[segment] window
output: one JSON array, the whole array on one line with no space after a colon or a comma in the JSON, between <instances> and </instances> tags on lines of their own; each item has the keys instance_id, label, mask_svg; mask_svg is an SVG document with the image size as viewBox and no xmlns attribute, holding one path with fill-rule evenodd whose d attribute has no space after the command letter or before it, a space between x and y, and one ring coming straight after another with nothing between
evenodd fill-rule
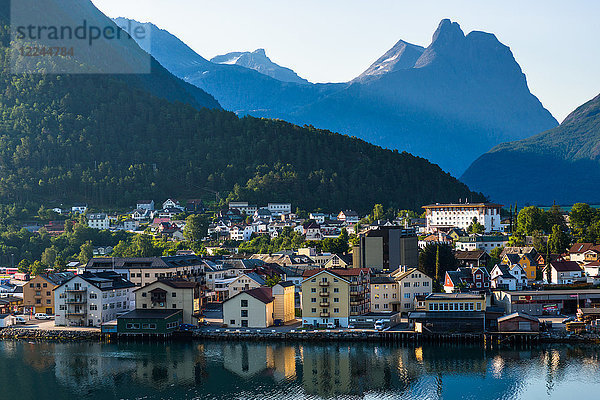
<instances>
[{"instance_id":1,"label":"window","mask_svg":"<svg viewBox=\"0 0 600 400\"><path fill-rule=\"evenodd\" d=\"M241 317L246 318L248 317L248 310L241 310Z\"/></svg>"},{"instance_id":2,"label":"window","mask_svg":"<svg viewBox=\"0 0 600 400\"><path fill-rule=\"evenodd\" d=\"M314 303L316 303L316 298L311 298L311 302Z\"/></svg>"},{"instance_id":3,"label":"window","mask_svg":"<svg viewBox=\"0 0 600 400\"><path fill-rule=\"evenodd\" d=\"M176 304L172 304L172 308L175 309L176 308Z\"/></svg>"},{"instance_id":4,"label":"window","mask_svg":"<svg viewBox=\"0 0 600 400\"><path fill-rule=\"evenodd\" d=\"M375 309L379 309L379 304L375 304Z\"/></svg>"},{"instance_id":5,"label":"window","mask_svg":"<svg viewBox=\"0 0 600 400\"><path fill-rule=\"evenodd\" d=\"M147 304L142 304L142 308L146 309L147 308Z\"/></svg>"},{"instance_id":6,"label":"window","mask_svg":"<svg viewBox=\"0 0 600 400\"><path fill-rule=\"evenodd\" d=\"M337 298L334 298L334 303L339 303L339 298L335 297Z\"/></svg>"},{"instance_id":7,"label":"window","mask_svg":"<svg viewBox=\"0 0 600 400\"><path fill-rule=\"evenodd\" d=\"M95 293L90 293L89 296L90 299L95 299L97 298L97 294Z\"/></svg>"},{"instance_id":8,"label":"window","mask_svg":"<svg viewBox=\"0 0 600 400\"><path fill-rule=\"evenodd\" d=\"M311 288L311 293L316 293L316 288Z\"/></svg>"},{"instance_id":9,"label":"window","mask_svg":"<svg viewBox=\"0 0 600 400\"><path fill-rule=\"evenodd\" d=\"M314 313L316 313L317 309L315 308L311 308L311 312Z\"/></svg>"},{"instance_id":10,"label":"window","mask_svg":"<svg viewBox=\"0 0 600 400\"><path fill-rule=\"evenodd\" d=\"M339 288L334 288L334 293L339 293Z\"/></svg>"},{"instance_id":11,"label":"window","mask_svg":"<svg viewBox=\"0 0 600 400\"><path fill-rule=\"evenodd\" d=\"M410 299L411 297L411 293L405 293L404 296L404 298Z\"/></svg>"},{"instance_id":12,"label":"window","mask_svg":"<svg viewBox=\"0 0 600 400\"><path fill-rule=\"evenodd\" d=\"M476 305L476 309L477 311L481 311L481 303L478 302Z\"/></svg>"},{"instance_id":13,"label":"window","mask_svg":"<svg viewBox=\"0 0 600 400\"><path fill-rule=\"evenodd\" d=\"M148 277L149 279L150 275L149 273L145 273L144 275L147 279Z\"/></svg>"},{"instance_id":14,"label":"window","mask_svg":"<svg viewBox=\"0 0 600 400\"><path fill-rule=\"evenodd\" d=\"M46 288L47 288L47 283L43 283L43 287Z\"/></svg>"},{"instance_id":15,"label":"window","mask_svg":"<svg viewBox=\"0 0 600 400\"><path fill-rule=\"evenodd\" d=\"M41 299L36 299L36 304L41 304Z\"/></svg>"},{"instance_id":16,"label":"window","mask_svg":"<svg viewBox=\"0 0 600 400\"><path fill-rule=\"evenodd\" d=\"M149 324L145 323L143 324L142 325L142 329L147 329L149 328Z\"/></svg>"},{"instance_id":17,"label":"window","mask_svg":"<svg viewBox=\"0 0 600 400\"><path fill-rule=\"evenodd\" d=\"M409 288L410 286L410 282L405 282L404 285L405 288Z\"/></svg>"},{"instance_id":18,"label":"window","mask_svg":"<svg viewBox=\"0 0 600 400\"><path fill-rule=\"evenodd\" d=\"M433 311L433 308L434 304L430 303L429 306L429 311Z\"/></svg>"},{"instance_id":19,"label":"window","mask_svg":"<svg viewBox=\"0 0 600 400\"><path fill-rule=\"evenodd\" d=\"M49 299L47 299L46 302L46 304L51 304L51 300Z\"/></svg>"},{"instance_id":20,"label":"window","mask_svg":"<svg viewBox=\"0 0 600 400\"><path fill-rule=\"evenodd\" d=\"M176 297L176 292L172 292L172 297Z\"/></svg>"},{"instance_id":21,"label":"window","mask_svg":"<svg viewBox=\"0 0 600 400\"><path fill-rule=\"evenodd\" d=\"M29 286L30 288L34 288L34 284L32 283L30 283Z\"/></svg>"},{"instance_id":22,"label":"window","mask_svg":"<svg viewBox=\"0 0 600 400\"><path fill-rule=\"evenodd\" d=\"M241 326L244 327L248 327L248 320L242 320L241 322Z\"/></svg>"},{"instance_id":23,"label":"window","mask_svg":"<svg viewBox=\"0 0 600 400\"><path fill-rule=\"evenodd\" d=\"M66 310L66 305L60 305L59 308L59 310Z\"/></svg>"},{"instance_id":24,"label":"window","mask_svg":"<svg viewBox=\"0 0 600 400\"><path fill-rule=\"evenodd\" d=\"M243 307L248 307L248 300L241 300L240 304L242 308Z\"/></svg>"}]
</instances>

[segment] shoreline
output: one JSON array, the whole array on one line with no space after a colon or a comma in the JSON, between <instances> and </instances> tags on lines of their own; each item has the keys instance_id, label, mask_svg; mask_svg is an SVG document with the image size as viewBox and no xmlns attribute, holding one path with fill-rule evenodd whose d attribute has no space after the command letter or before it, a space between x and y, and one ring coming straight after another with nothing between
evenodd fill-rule
<instances>
[{"instance_id":1,"label":"shoreline","mask_svg":"<svg viewBox=\"0 0 600 400\"><path fill-rule=\"evenodd\" d=\"M526 333L522 332L504 333L493 332L483 333L454 333L424 334L413 332L329 331L306 331L284 332L277 331L263 332L240 330L177 332L170 336L129 335L104 334L99 331L62 330L46 330L19 328L5 328L0 331L0 340L30 341L37 342L104 342L137 341L160 342L173 340L182 341L207 340L239 342L239 341L258 342L330 342L334 341L353 342L368 342L409 343L451 343L480 344L484 346L520 345L524 344L529 345L542 343L555 344L583 343L594 344L600 344L600 335L562 335L544 332L540 333Z\"/></svg>"}]
</instances>

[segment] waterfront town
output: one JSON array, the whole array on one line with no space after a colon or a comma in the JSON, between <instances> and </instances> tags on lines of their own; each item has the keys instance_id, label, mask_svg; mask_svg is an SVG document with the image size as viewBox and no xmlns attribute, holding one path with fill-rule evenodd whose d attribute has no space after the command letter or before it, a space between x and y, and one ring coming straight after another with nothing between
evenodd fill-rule
<instances>
[{"instance_id":1,"label":"waterfront town","mask_svg":"<svg viewBox=\"0 0 600 400\"><path fill-rule=\"evenodd\" d=\"M37 268L21 261L18 267L3 267L0 289L0 328L89 330L117 336L164 337L183 331L302 331L306 332L337 331L411 332L419 335L503 332L533 335L556 328L568 333L596 332L600 315L600 244L575 240L587 231L580 215L596 212L589 205L577 204L567 212L556 206L546 209L534 207L507 209L499 204L462 202L424 205L422 215L402 210L390 216L377 204L370 215L362 216L349 209L333 213L293 211L290 203L270 203L263 207L243 202L229 202L225 208L211 213L198 199L182 203L169 198L157 207L152 200L139 201L133 210L124 214L90 211L85 203L52 210L53 216L66 216L43 225L25 227L38 234L61 236L66 230L125 231L137 238L144 237L172 245L167 254L154 256L118 253L123 244L93 247L88 255L64 261L62 265L47 263Z\"/></svg>"}]
</instances>

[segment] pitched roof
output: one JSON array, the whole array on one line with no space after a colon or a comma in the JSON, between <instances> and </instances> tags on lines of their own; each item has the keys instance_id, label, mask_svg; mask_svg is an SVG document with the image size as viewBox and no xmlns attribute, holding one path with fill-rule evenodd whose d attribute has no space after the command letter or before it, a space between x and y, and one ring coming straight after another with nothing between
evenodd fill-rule
<instances>
[{"instance_id":1,"label":"pitched roof","mask_svg":"<svg viewBox=\"0 0 600 400\"><path fill-rule=\"evenodd\" d=\"M265 284L265 279L261 276L255 272L247 272L249 273L245 273L245 276L257 282L258 284L263 285Z\"/></svg>"},{"instance_id":2,"label":"pitched roof","mask_svg":"<svg viewBox=\"0 0 600 400\"><path fill-rule=\"evenodd\" d=\"M455 256L457 260L478 260L483 257L487 256L487 254L485 250L479 249L481 250L465 251L457 251L455 252Z\"/></svg>"},{"instance_id":3,"label":"pitched roof","mask_svg":"<svg viewBox=\"0 0 600 400\"><path fill-rule=\"evenodd\" d=\"M591 243L575 243L569 250L570 255L571 254L576 254L583 253L593 248L595 244Z\"/></svg>"},{"instance_id":4,"label":"pitched roof","mask_svg":"<svg viewBox=\"0 0 600 400\"><path fill-rule=\"evenodd\" d=\"M517 279L511 274L510 267L506 265L500 264L501 265L497 265L493 268L498 268L498 270L502 273L498 276L500 276L505 279Z\"/></svg>"},{"instance_id":5,"label":"pitched roof","mask_svg":"<svg viewBox=\"0 0 600 400\"><path fill-rule=\"evenodd\" d=\"M116 289L121 289L135 287L135 284L125 279L118 273L111 271L106 271L94 273L86 271L83 274L77 275L61 284L62 285L69 281L78 277L95 286L102 291L106 291Z\"/></svg>"},{"instance_id":6,"label":"pitched roof","mask_svg":"<svg viewBox=\"0 0 600 400\"><path fill-rule=\"evenodd\" d=\"M518 264L520 261L521 257L517 254L513 253L510 253L505 255L508 260L509 260L510 264Z\"/></svg>"},{"instance_id":7,"label":"pitched roof","mask_svg":"<svg viewBox=\"0 0 600 400\"><path fill-rule=\"evenodd\" d=\"M340 268L334 268L322 269L318 268L318 269L307 270L303 272L303 277L307 278L317 274L324 271L337 275L341 277L350 276L358 276L362 273L368 273L371 271L367 268L346 268L348 269Z\"/></svg>"},{"instance_id":8,"label":"pitched roof","mask_svg":"<svg viewBox=\"0 0 600 400\"><path fill-rule=\"evenodd\" d=\"M370 281L371 284L392 284L396 283L396 280L394 278L387 276L380 276L378 277L372 277Z\"/></svg>"},{"instance_id":9,"label":"pitched roof","mask_svg":"<svg viewBox=\"0 0 600 400\"><path fill-rule=\"evenodd\" d=\"M539 323L539 319L533 316L528 315L528 314L518 312L514 312L516 313L509 314L502 317L498 318L498 322L500 322L518 317L519 317L531 320Z\"/></svg>"},{"instance_id":10,"label":"pitched roof","mask_svg":"<svg viewBox=\"0 0 600 400\"><path fill-rule=\"evenodd\" d=\"M281 281L277 283L279 285L283 287L286 287L295 286L293 282L289 281Z\"/></svg>"},{"instance_id":11,"label":"pitched roof","mask_svg":"<svg viewBox=\"0 0 600 400\"><path fill-rule=\"evenodd\" d=\"M41 274L40 276L49 282L55 285L59 285L75 276L75 273L71 272L60 272L56 273L51 273Z\"/></svg>"},{"instance_id":12,"label":"pitched roof","mask_svg":"<svg viewBox=\"0 0 600 400\"><path fill-rule=\"evenodd\" d=\"M272 289L268 287L261 287L242 292L240 293L245 293L264 303L265 304L271 303L274 299L272 295Z\"/></svg>"},{"instance_id":13,"label":"pitched roof","mask_svg":"<svg viewBox=\"0 0 600 400\"><path fill-rule=\"evenodd\" d=\"M581 267L579 266L577 262L573 261L554 261L556 262L551 262L550 265L558 272L575 272L582 271Z\"/></svg>"}]
</instances>

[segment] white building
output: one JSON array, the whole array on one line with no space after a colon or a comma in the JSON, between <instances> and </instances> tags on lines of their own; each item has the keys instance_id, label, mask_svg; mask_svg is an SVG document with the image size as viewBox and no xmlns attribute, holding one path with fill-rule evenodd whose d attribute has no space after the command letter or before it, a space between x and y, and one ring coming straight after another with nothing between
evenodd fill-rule
<instances>
[{"instance_id":1,"label":"white building","mask_svg":"<svg viewBox=\"0 0 600 400\"><path fill-rule=\"evenodd\" d=\"M87 210L87 204L76 204L72 206L71 211L74 213L85 213Z\"/></svg>"},{"instance_id":2,"label":"white building","mask_svg":"<svg viewBox=\"0 0 600 400\"><path fill-rule=\"evenodd\" d=\"M254 214L258 209L259 208L255 205L251 205L247 202L230 202L229 205L229 209L236 210L240 211L240 212L245 214L248 216L254 215Z\"/></svg>"},{"instance_id":3,"label":"white building","mask_svg":"<svg viewBox=\"0 0 600 400\"><path fill-rule=\"evenodd\" d=\"M96 214L88 214L87 217L88 225L90 228L106 230L109 229L110 225L110 220L107 214L103 213L98 213Z\"/></svg>"},{"instance_id":4,"label":"white building","mask_svg":"<svg viewBox=\"0 0 600 400\"><path fill-rule=\"evenodd\" d=\"M155 205L154 201L152 200L138 200L136 205L136 209L148 210L149 211L154 211Z\"/></svg>"},{"instance_id":5,"label":"white building","mask_svg":"<svg viewBox=\"0 0 600 400\"><path fill-rule=\"evenodd\" d=\"M522 290L528 283L525 271L518 263L511 266L500 264L502 265L496 265L492 270L490 274L491 282L491 287L497 289L514 291L515 290Z\"/></svg>"},{"instance_id":6,"label":"white building","mask_svg":"<svg viewBox=\"0 0 600 400\"><path fill-rule=\"evenodd\" d=\"M251 226L235 226L229 229L230 240L243 241L248 241L252 238L251 237L254 232L254 228Z\"/></svg>"},{"instance_id":7,"label":"white building","mask_svg":"<svg viewBox=\"0 0 600 400\"><path fill-rule=\"evenodd\" d=\"M473 235L475 236L461 237L456 241L456 250L461 251L470 251L483 250L488 253L495 248L507 246L509 238L508 236L500 235Z\"/></svg>"},{"instance_id":8,"label":"white building","mask_svg":"<svg viewBox=\"0 0 600 400\"><path fill-rule=\"evenodd\" d=\"M272 216L278 217L276 216L286 215L291 213L291 203L268 203L267 209L271 212Z\"/></svg>"},{"instance_id":9,"label":"white building","mask_svg":"<svg viewBox=\"0 0 600 400\"><path fill-rule=\"evenodd\" d=\"M329 216L328 214L320 213L310 213L309 215L309 219L311 219L315 221L315 222L319 224L323 224L325 221L325 220L329 218Z\"/></svg>"},{"instance_id":10,"label":"white building","mask_svg":"<svg viewBox=\"0 0 600 400\"><path fill-rule=\"evenodd\" d=\"M98 273L85 273L75 276L54 289L55 309L55 326L89 326L100 327L102 323L113 320L119 315L135 308L135 298L132 290L135 286L133 283L123 278L120 274L111 271Z\"/></svg>"},{"instance_id":11,"label":"white building","mask_svg":"<svg viewBox=\"0 0 600 400\"><path fill-rule=\"evenodd\" d=\"M170 198L163 202L162 207L163 210L172 209L177 209L184 212L185 208L178 201Z\"/></svg>"},{"instance_id":12,"label":"white building","mask_svg":"<svg viewBox=\"0 0 600 400\"><path fill-rule=\"evenodd\" d=\"M460 228L466 230L476 217L478 223L484 226L486 233L502 231L500 212L502 205L489 203L473 203L443 204L437 203L435 204L423 206L426 211L426 232L435 232L439 230L447 231L453 228Z\"/></svg>"}]
</instances>

